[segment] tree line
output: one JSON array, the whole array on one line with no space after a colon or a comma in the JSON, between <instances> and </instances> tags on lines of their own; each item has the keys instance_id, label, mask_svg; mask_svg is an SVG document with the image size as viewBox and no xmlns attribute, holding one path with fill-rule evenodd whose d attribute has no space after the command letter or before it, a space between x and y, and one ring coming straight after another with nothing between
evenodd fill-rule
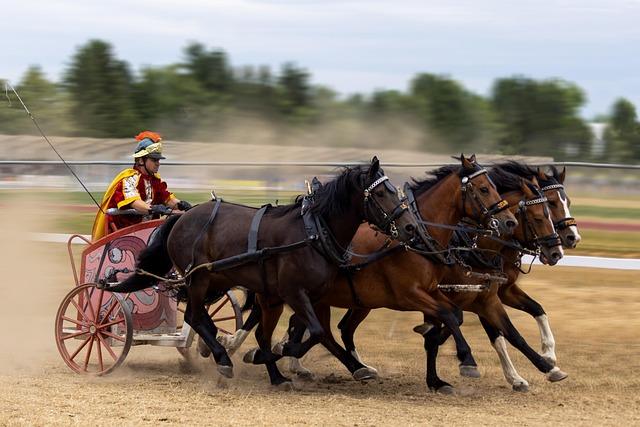
<instances>
[{"instance_id":1,"label":"tree line","mask_svg":"<svg viewBox=\"0 0 640 427\"><path fill-rule=\"evenodd\" d=\"M592 146L594 135L578 112L587 100L584 91L573 83L558 79L536 80L522 76L495 79L490 95L484 97L473 93L449 76L426 73L415 74L406 91L384 90L341 97L329 87L312 84L310 72L292 63L285 63L276 73L268 66L233 66L226 52L196 43L186 45L181 62L163 66L145 67L134 75L128 63L117 58L110 43L99 40L92 40L77 49L60 82L49 81L37 65L28 69L16 88L48 133L57 135L108 138L130 137L142 129L156 129L170 139L187 140L214 140L217 131L229 126L233 117L256 117L280 129L291 130L317 129L330 123L345 121L402 127L409 123L418 130L419 148L429 151L466 151L551 156L558 160L587 160L629 162L640 162L640 127L635 106L625 98L616 101L607 117L602 119L608 124L604 136L607 149L595 155ZM33 134L35 129L17 102L0 109L0 134ZM350 137L332 138L325 143L350 143L359 136L356 130Z\"/></svg>"}]
</instances>

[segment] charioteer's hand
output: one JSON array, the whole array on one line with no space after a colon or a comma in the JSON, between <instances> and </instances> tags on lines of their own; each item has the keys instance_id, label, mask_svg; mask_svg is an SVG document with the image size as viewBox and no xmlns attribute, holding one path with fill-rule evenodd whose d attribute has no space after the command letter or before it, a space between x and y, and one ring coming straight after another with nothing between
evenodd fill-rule
<instances>
[{"instance_id":1,"label":"charioteer's hand","mask_svg":"<svg viewBox=\"0 0 640 427\"><path fill-rule=\"evenodd\" d=\"M180 210L185 212L192 208L192 206L189 202L182 200L176 204L176 207Z\"/></svg>"},{"instance_id":2,"label":"charioteer's hand","mask_svg":"<svg viewBox=\"0 0 640 427\"><path fill-rule=\"evenodd\" d=\"M149 214L154 215L168 215L172 213L172 209L164 205L152 205L150 209L149 210Z\"/></svg>"}]
</instances>

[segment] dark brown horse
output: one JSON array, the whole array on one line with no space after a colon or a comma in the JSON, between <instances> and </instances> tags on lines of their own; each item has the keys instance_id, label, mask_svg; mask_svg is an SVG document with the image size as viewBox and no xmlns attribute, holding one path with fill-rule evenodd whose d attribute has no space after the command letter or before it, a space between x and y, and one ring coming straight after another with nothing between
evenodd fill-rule
<instances>
[{"instance_id":1,"label":"dark brown horse","mask_svg":"<svg viewBox=\"0 0 640 427\"><path fill-rule=\"evenodd\" d=\"M228 378L233 375L232 362L223 346L216 341L217 328L205 310L205 302L220 295L232 287L241 286L266 296L271 302L279 304L286 303L294 310L311 333L307 347L317 343L325 333L314 312L311 302L322 297L338 272L338 263L344 256L344 251L362 222L366 220L388 233L393 233L401 240L408 241L413 237L417 224L380 168L378 160L374 158L370 165L347 168L335 179L324 186L307 207L305 215L301 215L302 199L291 205L263 209L261 220L257 209L241 205L216 201L208 202L195 207L180 217L170 218L159 229L156 237L140 256L136 273L119 285L108 290L119 292L128 292L153 285L155 279L146 273L162 276L168 273L173 266L187 279L187 305L184 319L201 337L212 352L220 373ZM230 268L219 268L211 262L228 262L249 253L255 254L254 262L237 263ZM277 370L274 362L270 361L267 366L273 385L286 381ZM269 254L258 251L276 247L292 249ZM306 348L293 347L292 355L301 356Z\"/></svg>"},{"instance_id":2,"label":"dark brown horse","mask_svg":"<svg viewBox=\"0 0 640 427\"><path fill-rule=\"evenodd\" d=\"M519 289L515 283L520 272L519 261L525 248L541 250L541 258L554 265L562 256L559 239L554 229L554 220L541 193L530 184L518 184L502 168L494 168L491 175L518 218L519 224L512 237L520 246L506 245L493 239L479 237L476 242L478 247L485 250L499 251L500 255L496 258L473 253L465 260L478 272L492 274L496 268L496 261L508 279L504 284L492 283L491 288L483 292L445 291L445 293L460 309L478 314L482 324L499 356L507 379L515 390L522 391L528 389L528 384L512 369L507 369L510 362L506 353L505 339L521 351L551 381L559 381L566 378L566 374L532 349L526 342L511 322L502 304L504 295L512 296L514 287ZM444 383L437 377L436 360L439 345L443 343L449 335L449 331L431 323L415 330L424 336L428 362L428 375L432 376L431 381L442 386L443 390L450 391L448 384ZM354 347L353 336L357 327L369 312L361 310L350 310L340 324L343 340L348 350ZM484 279L468 277L466 269L456 266L449 267L442 280L442 284L482 285ZM537 184L533 175L525 174ZM468 375L468 370L461 371L461 375ZM519 171L511 166L510 171ZM520 189L513 190L519 185Z\"/></svg>"},{"instance_id":3,"label":"dark brown horse","mask_svg":"<svg viewBox=\"0 0 640 427\"><path fill-rule=\"evenodd\" d=\"M381 307L404 311L420 311L426 320L444 323L453 333L461 366L470 368L476 365L468 346L458 328L458 324L452 312L455 307L436 286L446 270L437 253L431 258L412 252L395 252L387 257L372 263L354 274L352 284L346 275L339 276L322 299L314 307L327 333L321 343L343 362L356 379L366 379L375 376L377 372L361 363L355 352L348 352L341 348L329 332L330 306L347 308L364 307L368 310ZM434 177L415 183L412 187L420 214L427 221L447 226L457 224L462 217L468 216L483 224L488 224L497 219L504 228L513 229L517 224L512 214L507 210L491 180L486 173L475 161L475 157L468 159L461 156L461 167L445 167L433 172ZM359 253L373 253L385 244L385 237L367 227L361 227L352 242L353 250ZM429 227L429 232L435 242L431 249L446 248L452 233L451 228ZM237 333L238 339L226 340L226 344L236 348L252 326L247 324ZM254 350L245 357L246 361L260 362L260 356ZM357 264L360 260L356 258L352 261ZM439 388L436 383L428 386ZM263 312L265 305L261 304Z\"/></svg>"}]
</instances>

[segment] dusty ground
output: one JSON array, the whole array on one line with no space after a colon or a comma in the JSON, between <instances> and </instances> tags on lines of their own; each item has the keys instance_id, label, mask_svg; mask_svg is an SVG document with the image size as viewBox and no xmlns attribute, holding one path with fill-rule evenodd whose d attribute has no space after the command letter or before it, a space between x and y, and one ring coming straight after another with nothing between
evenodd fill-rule
<instances>
[{"instance_id":1,"label":"dusty ground","mask_svg":"<svg viewBox=\"0 0 640 427\"><path fill-rule=\"evenodd\" d=\"M73 283L64 245L30 245L20 242L21 229L0 212L3 236L0 254L4 275L1 285L0 322L4 326L0 334L0 425L99 424L230 424L417 425L515 425L617 425L640 424L640 314L640 279L637 272L557 268L537 268L524 281L524 288L547 308L558 345L559 366L571 376L561 383L549 384L531 364L511 348L511 353L518 370L532 384L529 394L513 393L502 376L498 360L476 321L468 314L463 330L474 350L483 377L476 380L459 377L451 345L447 346L439 359L441 376L457 387L457 396L442 396L427 392L424 380L424 354L420 337L410 330L420 320L420 315L379 310L362 325L357 337L363 359L379 369L382 379L368 383L354 382L345 369L320 348L313 349L304 363L316 373L314 382L295 381L299 391L283 392L270 388L264 368L241 363L242 348L234 358L236 377L222 385L208 360L199 360L191 370L173 348L133 347L123 366L106 378L87 378L71 372L58 356L53 337L53 320L60 300ZM535 349L540 347L536 323L525 314L511 312L515 323ZM253 346L253 337L243 347Z\"/></svg>"}]
</instances>

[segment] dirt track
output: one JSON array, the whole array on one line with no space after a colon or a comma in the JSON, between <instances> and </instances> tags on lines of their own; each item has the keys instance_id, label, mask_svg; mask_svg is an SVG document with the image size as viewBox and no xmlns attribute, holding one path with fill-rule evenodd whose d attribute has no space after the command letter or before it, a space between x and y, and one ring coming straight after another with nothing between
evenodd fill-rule
<instances>
[{"instance_id":1,"label":"dirt track","mask_svg":"<svg viewBox=\"0 0 640 427\"><path fill-rule=\"evenodd\" d=\"M53 339L53 319L58 303L73 283L63 245L48 244L35 247L5 245L2 253L3 265L9 273L1 283L3 297L0 318L5 328L0 334L0 425L86 424L145 424L172 423L189 424L259 424L418 425L561 424L608 425L640 423L640 363L637 356L640 349L640 280L635 272L556 268L538 268L525 282L525 288L547 308L556 337L560 366L571 375L563 383L549 384L522 356L510 350L518 370L532 385L528 394L513 393L502 377L497 358L477 323L470 314L463 330L474 350L483 376L477 380L459 378L452 348L448 343L440 358L440 376L457 386L458 396L442 396L427 392L424 382L424 354L421 340L410 328L420 322L418 314L378 311L364 323L357 337L363 358L381 372L381 379L365 384L352 380L346 371L320 347L311 351L304 363L317 374L313 382L296 381L299 391L285 392L271 389L262 367L244 365L240 360L243 348L234 358L236 378L221 384L208 360L197 360L195 368L189 368L173 348L134 347L122 368L105 378L86 378L70 372L59 358ZM515 312L512 319L535 349L540 345L534 320ZM28 252L37 265L26 262ZM244 348L254 345L251 337Z\"/></svg>"}]
</instances>

